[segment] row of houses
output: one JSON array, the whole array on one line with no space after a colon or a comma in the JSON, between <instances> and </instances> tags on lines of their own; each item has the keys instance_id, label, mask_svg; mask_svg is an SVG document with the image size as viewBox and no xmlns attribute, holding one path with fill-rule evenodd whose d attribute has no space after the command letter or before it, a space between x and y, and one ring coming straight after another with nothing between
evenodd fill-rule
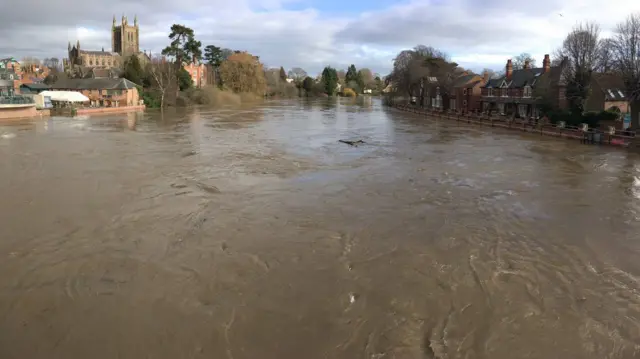
<instances>
[{"instance_id":1,"label":"row of houses","mask_svg":"<svg viewBox=\"0 0 640 359\"><path fill-rule=\"evenodd\" d=\"M140 104L140 96L135 84L128 80L120 77L116 69L100 68L90 68L84 73L82 78L66 78L60 79L51 85L46 85L43 80L49 75L49 69L43 66L31 65L26 67L13 58L0 59L0 97L7 96L24 95L31 96L36 95L44 91L72 91L81 93L90 99L90 107L113 107L134 106Z\"/></svg>"},{"instance_id":2,"label":"row of houses","mask_svg":"<svg viewBox=\"0 0 640 359\"><path fill-rule=\"evenodd\" d=\"M512 115L523 118L538 118L542 101L555 108L566 109L568 105L566 97L566 84L563 80L562 73L564 62L552 67L550 58L548 54L544 56L542 67L533 68L527 61L521 69L514 69L511 59L507 60L504 70L504 74L496 78L490 78L488 72L481 75L475 74L463 73L452 81L451 90L447 95L441 95L438 85L438 79L433 79L435 89L425 103L426 107L467 112L490 112L507 115ZM625 95L623 79L612 73L594 73L591 85L591 93L585 104L585 111L598 111L616 109L625 114L629 112L629 101Z\"/></svg>"}]
</instances>

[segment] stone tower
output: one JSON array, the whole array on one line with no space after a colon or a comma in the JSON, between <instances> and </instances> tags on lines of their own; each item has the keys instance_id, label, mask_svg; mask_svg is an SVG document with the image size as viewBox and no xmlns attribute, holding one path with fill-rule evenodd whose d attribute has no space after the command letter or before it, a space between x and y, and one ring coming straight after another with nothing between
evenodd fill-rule
<instances>
[{"instance_id":1,"label":"stone tower","mask_svg":"<svg viewBox=\"0 0 640 359\"><path fill-rule=\"evenodd\" d=\"M120 54L123 58L138 54L139 52L139 29L137 20L137 16L135 16L133 25L129 25L127 17L123 15L121 20L121 24L117 26L115 14L114 14L112 28L112 52Z\"/></svg>"}]
</instances>

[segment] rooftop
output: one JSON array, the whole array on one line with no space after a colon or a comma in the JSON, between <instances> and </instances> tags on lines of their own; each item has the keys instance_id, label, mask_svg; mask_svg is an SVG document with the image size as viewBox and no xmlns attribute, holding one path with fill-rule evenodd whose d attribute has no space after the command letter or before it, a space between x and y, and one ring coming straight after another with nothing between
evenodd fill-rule
<instances>
[{"instance_id":1,"label":"rooftop","mask_svg":"<svg viewBox=\"0 0 640 359\"><path fill-rule=\"evenodd\" d=\"M124 78L115 79L105 78L86 78L84 79L63 79L50 86L54 89L72 89L76 90L113 89L129 89L136 88L136 84Z\"/></svg>"},{"instance_id":2,"label":"rooftop","mask_svg":"<svg viewBox=\"0 0 640 359\"><path fill-rule=\"evenodd\" d=\"M625 86L624 82L622 78L616 75L608 73L605 74L599 73L594 75L594 80L599 86L604 93L606 100L613 101L625 101L627 98L625 94Z\"/></svg>"},{"instance_id":3,"label":"rooftop","mask_svg":"<svg viewBox=\"0 0 640 359\"><path fill-rule=\"evenodd\" d=\"M489 80L484 87L487 88L521 88L527 86L534 86L536 81L538 77L544 73L544 68L532 68L528 69L523 69L513 70L512 74L510 79L507 79L505 75L498 78Z\"/></svg>"},{"instance_id":4,"label":"rooftop","mask_svg":"<svg viewBox=\"0 0 640 359\"><path fill-rule=\"evenodd\" d=\"M115 52L105 51L101 51L83 50L78 51L82 54L96 55L99 56L108 56L106 55L113 56L120 56L119 54Z\"/></svg>"}]
</instances>

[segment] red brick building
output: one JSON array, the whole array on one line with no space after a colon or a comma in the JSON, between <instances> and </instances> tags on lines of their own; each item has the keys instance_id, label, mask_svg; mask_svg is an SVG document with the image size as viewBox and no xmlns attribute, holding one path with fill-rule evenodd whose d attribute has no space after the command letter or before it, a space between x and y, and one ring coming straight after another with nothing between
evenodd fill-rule
<instances>
[{"instance_id":1,"label":"red brick building","mask_svg":"<svg viewBox=\"0 0 640 359\"><path fill-rule=\"evenodd\" d=\"M194 87L201 87L209 84L207 80L209 78L208 74L209 70L205 64L195 64L191 63L193 64L189 64L182 66L190 75L192 79Z\"/></svg>"},{"instance_id":2,"label":"red brick building","mask_svg":"<svg viewBox=\"0 0 640 359\"><path fill-rule=\"evenodd\" d=\"M489 80L487 72L483 76L472 74L465 74L454 80L452 93L450 97L450 101L449 108L456 111L471 112L481 109L482 96L481 92L482 88L487 82Z\"/></svg>"},{"instance_id":3,"label":"red brick building","mask_svg":"<svg viewBox=\"0 0 640 359\"><path fill-rule=\"evenodd\" d=\"M527 61L522 69L514 70L511 58L507 62L505 68L505 75L499 78L490 80L481 88L481 100L483 112L495 112L499 114L510 115L521 118L538 117L540 104L545 100L551 106L559 108L566 108L565 86L561 77L563 64L552 68L548 53L544 58L542 68L531 68Z\"/></svg>"}]
</instances>

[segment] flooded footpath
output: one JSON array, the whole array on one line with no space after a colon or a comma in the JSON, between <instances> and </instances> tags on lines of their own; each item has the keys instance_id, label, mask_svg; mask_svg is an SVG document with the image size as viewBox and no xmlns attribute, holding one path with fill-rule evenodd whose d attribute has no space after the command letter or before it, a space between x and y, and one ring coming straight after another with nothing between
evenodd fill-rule
<instances>
[{"instance_id":1,"label":"flooded footpath","mask_svg":"<svg viewBox=\"0 0 640 359\"><path fill-rule=\"evenodd\" d=\"M382 107L378 99L361 98L357 100L272 102L246 108L171 110L162 117L154 112L42 120L0 125L0 358L132 358L274 358L421 358L502 359L525 358L640 358L640 156L621 150L611 150L553 138L434 120ZM340 139L365 141L353 147Z\"/></svg>"}]
</instances>

